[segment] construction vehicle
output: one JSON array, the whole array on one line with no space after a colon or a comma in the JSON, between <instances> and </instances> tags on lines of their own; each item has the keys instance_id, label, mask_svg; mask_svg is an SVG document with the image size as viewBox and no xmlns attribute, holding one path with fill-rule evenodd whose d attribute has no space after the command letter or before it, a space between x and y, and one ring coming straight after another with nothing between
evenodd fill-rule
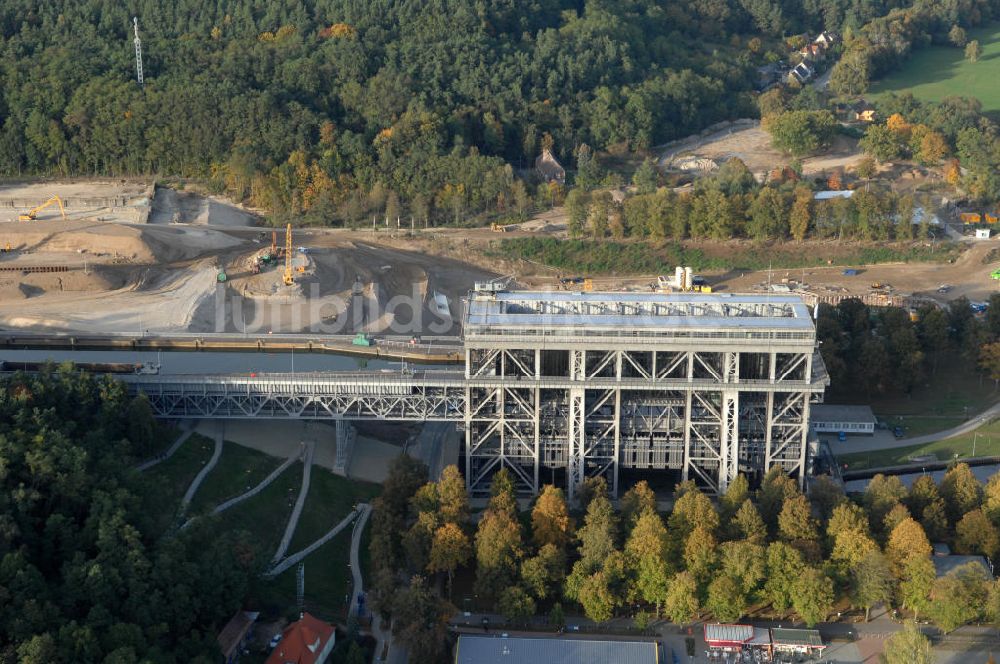
<instances>
[{"instance_id":1,"label":"construction vehicle","mask_svg":"<svg viewBox=\"0 0 1000 664\"><path fill-rule=\"evenodd\" d=\"M369 334L363 333L358 333L352 341L352 345L369 347L374 345L374 340Z\"/></svg>"},{"instance_id":2,"label":"construction vehicle","mask_svg":"<svg viewBox=\"0 0 1000 664\"><path fill-rule=\"evenodd\" d=\"M965 224L976 224L981 223L982 219L981 215L977 213L960 213L960 220Z\"/></svg>"},{"instance_id":3,"label":"construction vehicle","mask_svg":"<svg viewBox=\"0 0 1000 664\"><path fill-rule=\"evenodd\" d=\"M218 271L217 276L217 282L222 283L226 282L228 278L227 274L223 268Z\"/></svg>"},{"instance_id":4,"label":"construction vehicle","mask_svg":"<svg viewBox=\"0 0 1000 664\"><path fill-rule=\"evenodd\" d=\"M1000 217L987 213L983 216L985 216L985 220L987 224L995 224L1000 221Z\"/></svg>"},{"instance_id":5,"label":"construction vehicle","mask_svg":"<svg viewBox=\"0 0 1000 664\"><path fill-rule=\"evenodd\" d=\"M283 277L284 286L291 286L294 282L292 266L292 227L289 223L286 228L285 266Z\"/></svg>"},{"instance_id":6,"label":"construction vehicle","mask_svg":"<svg viewBox=\"0 0 1000 664\"><path fill-rule=\"evenodd\" d=\"M990 275L992 279L996 280L1000 280L1000 269L998 269L993 271Z\"/></svg>"},{"instance_id":7,"label":"construction vehicle","mask_svg":"<svg viewBox=\"0 0 1000 664\"><path fill-rule=\"evenodd\" d=\"M27 213L19 215L19 221L29 221L37 219L37 214L53 204L58 204L62 218L65 219L66 215L62 201L59 196L53 195L51 198L42 204L28 211Z\"/></svg>"},{"instance_id":8,"label":"construction vehicle","mask_svg":"<svg viewBox=\"0 0 1000 664\"><path fill-rule=\"evenodd\" d=\"M491 225L491 230L494 232L501 232L499 233L507 232L507 227L506 225L493 222Z\"/></svg>"},{"instance_id":9,"label":"construction vehicle","mask_svg":"<svg viewBox=\"0 0 1000 664\"><path fill-rule=\"evenodd\" d=\"M873 282L871 285L871 289L877 290L881 290L884 286L881 282Z\"/></svg>"}]
</instances>

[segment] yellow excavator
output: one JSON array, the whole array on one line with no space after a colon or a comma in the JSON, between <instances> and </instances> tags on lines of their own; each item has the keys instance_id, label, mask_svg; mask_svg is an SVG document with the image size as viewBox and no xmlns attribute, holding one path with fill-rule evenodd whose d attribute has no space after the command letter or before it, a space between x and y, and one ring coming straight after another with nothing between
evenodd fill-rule
<instances>
[{"instance_id":1,"label":"yellow excavator","mask_svg":"<svg viewBox=\"0 0 1000 664\"><path fill-rule=\"evenodd\" d=\"M62 201L56 194L44 203L30 210L26 213L18 216L20 221L29 221L37 219L37 214L53 204L58 204L63 219L65 219L66 215Z\"/></svg>"}]
</instances>

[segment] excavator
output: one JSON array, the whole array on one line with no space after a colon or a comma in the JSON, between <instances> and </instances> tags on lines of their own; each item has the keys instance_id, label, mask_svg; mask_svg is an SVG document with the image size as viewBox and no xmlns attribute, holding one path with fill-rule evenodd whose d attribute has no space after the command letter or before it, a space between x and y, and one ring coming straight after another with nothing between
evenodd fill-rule
<instances>
[{"instance_id":1,"label":"excavator","mask_svg":"<svg viewBox=\"0 0 1000 664\"><path fill-rule=\"evenodd\" d=\"M62 201L56 194L44 203L30 210L26 213L18 216L20 221L29 221L37 219L37 214L54 203L58 205L63 219L65 219L66 215Z\"/></svg>"}]
</instances>

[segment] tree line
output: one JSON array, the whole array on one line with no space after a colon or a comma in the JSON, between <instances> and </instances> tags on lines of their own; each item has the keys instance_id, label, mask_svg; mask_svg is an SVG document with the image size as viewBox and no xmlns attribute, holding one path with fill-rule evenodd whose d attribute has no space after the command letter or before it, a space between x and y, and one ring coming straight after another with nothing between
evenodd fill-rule
<instances>
[{"instance_id":1,"label":"tree line","mask_svg":"<svg viewBox=\"0 0 1000 664\"><path fill-rule=\"evenodd\" d=\"M817 238L909 241L929 237L935 207L930 196L899 193L868 187L854 190L849 197L837 196L824 200L815 200L816 185L801 178L791 169L779 170L766 185L759 183L740 158L731 158L712 174L698 179L690 192L655 187L655 168L649 161L635 173L637 193L617 202L609 191L589 192L579 187L570 191L566 198L569 234L573 237L607 238L698 239L726 240L748 238L760 241ZM844 187L841 174L835 173L821 185L837 189Z\"/></svg>"},{"instance_id":2,"label":"tree line","mask_svg":"<svg viewBox=\"0 0 1000 664\"><path fill-rule=\"evenodd\" d=\"M732 623L750 612L782 619L793 617L811 626L827 620L837 605L868 611L879 602L898 607L914 618L929 617L946 633L969 621L1000 618L1000 588L976 562L938 576L933 565L931 542L947 542L957 552L994 558L1000 551L1000 473L983 486L964 463L950 467L940 484L924 475L908 490L897 477L876 476L861 496L848 496L829 476L815 479L807 496L779 467L772 468L755 492L741 474L715 504L690 481L678 484L669 515L659 513L655 495L644 481L632 486L615 506L601 477L586 480L576 512L559 489L547 484L526 513L519 512L509 472L501 470L494 477L488 507L473 521L460 474L451 466L438 482L426 482L426 468L417 462L402 459L394 465L384 493L374 504L372 551L376 580L373 592L377 610L393 618L394 628L415 652L416 661L437 661L444 649L447 619L457 610L450 604L454 574L473 572L477 610L501 612L512 625L546 614L552 627L562 625L568 612L581 612L598 623L616 616L631 616L640 627L661 616L681 625L700 618Z\"/></svg>"},{"instance_id":3,"label":"tree line","mask_svg":"<svg viewBox=\"0 0 1000 664\"><path fill-rule=\"evenodd\" d=\"M0 378L0 662L30 664L94 662L209 663L218 659L217 633L252 591L252 580L267 559L244 532L222 533L198 524L172 537L163 537L163 516L171 509L161 502L158 483L140 476L133 465L153 452L157 433L151 410L144 397L129 397L123 384L107 377L100 379L66 368L31 376L21 374Z\"/></svg>"},{"instance_id":4,"label":"tree line","mask_svg":"<svg viewBox=\"0 0 1000 664\"><path fill-rule=\"evenodd\" d=\"M512 210L524 187L541 202L552 197L517 177L514 168L528 168L543 146L551 146L565 164L572 165L582 143L600 150L642 150L695 132L717 121L752 114L757 65L783 57L785 34L859 28L894 8L895 4L852 0L681 0L664 5L654 0L533 0L529 5L503 0L446 0L431 4L410 0L382 5L345 0L218 1L205 3L143 2L129 8L107 0L7 1L0 8L0 155L0 175L157 175L196 179L278 216L294 216L302 222L351 225L403 216L424 224ZM145 87L134 82L131 16L139 16L145 63ZM976 9L985 20L990 4L980 2Z\"/></svg>"},{"instance_id":5,"label":"tree line","mask_svg":"<svg viewBox=\"0 0 1000 664\"><path fill-rule=\"evenodd\" d=\"M976 316L967 297L956 298L945 308L927 303L911 311L897 307L870 307L855 299L847 299L834 306L820 304L816 321L817 335L823 360L831 379L831 393L846 396L862 391L870 396L878 394L908 393L936 373L942 361L957 358L972 367L977 367L994 380L1000 380L1000 294L993 293L987 303L985 316Z\"/></svg>"}]
</instances>

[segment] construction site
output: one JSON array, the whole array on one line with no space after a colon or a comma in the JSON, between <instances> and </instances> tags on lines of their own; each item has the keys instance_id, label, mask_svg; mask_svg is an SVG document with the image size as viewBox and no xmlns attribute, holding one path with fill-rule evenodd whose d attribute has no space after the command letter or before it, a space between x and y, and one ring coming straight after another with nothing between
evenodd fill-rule
<instances>
[{"instance_id":1,"label":"construction site","mask_svg":"<svg viewBox=\"0 0 1000 664\"><path fill-rule=\"evenodd\" d=\"M474 284L507 275L512 286L546 290L661 291L664 278L676 282L673 266L664 266L661 274L567 275L539 263L501 257L490 248L501 238L566 236L564 213L558 208L527 222L483 228L371 229L290 228L266 228L257 213L231 202L201 193L139 181L86 180L0 183L0 326L12 331L153 334L205 332L384 334L396 327L420 334L453 335L459 332L461 300ZM810 305L855 297L876 305L916 306L925 301L944 303L961 295L981 303L997 288L989 273L997 261L990 241L966 241L953 262L867 265L851 269L833 266L791 270L719 270L702 272L695 286L717 292L796 293ZM816 242L807 249L814 252L839 251L840 245ZM724 244L696 247L701 251L726 251Z\"/></svg>"}]
</instances>

